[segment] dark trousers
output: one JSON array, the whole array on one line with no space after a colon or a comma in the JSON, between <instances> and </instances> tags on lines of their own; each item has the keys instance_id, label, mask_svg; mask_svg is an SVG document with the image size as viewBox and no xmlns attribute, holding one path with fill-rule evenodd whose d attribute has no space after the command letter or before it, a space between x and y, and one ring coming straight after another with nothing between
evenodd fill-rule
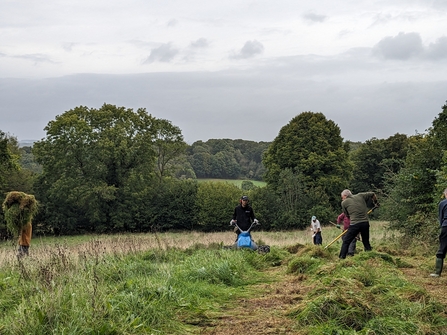
<instances>
[{"instance_id":1,"label":"dark trousers","mask_svg":"<svg viewBox=\"0 0 447 335\"><path fill-rule=\"evenodd\" d=\"M440 258L444 259L446 255L447 251L447 227L443 226L445 227L441 227L441 231L439 237L439 249L436 254L436 258Z\"/></svg>"},{"instance_id":2,"label":"dark trousers","mask_svg":"<svg viewBox=\"0 0 447 335\"><path fill-rule=\"evenodd\" d=\"M352 255L352 257L355 253L356 248L357 236L356 236L349 245L347 255ZM346 234L342 236L342 241L346 239Z\"/></svg>"},{"instance_id":3,"label":"dark trousers","mask_svg":"<svg viewBox=\"0 0 447 335\"><path fill-rule=\"evenodd\" d=\"M315 245L322 245L322 237L321 232L317 232L316 234L315 232L315 235L313 239Z\"/></svg>"},{"instance_id":4,"label":"dark trousers","mask_svg":"<svg viewBox=\"0 0 447 335\"><path fill-rule=\"evenodd\" d=\"M29 246L24 246L20 245L18 249L18 254L16 255L20 257L22 256L29 255Z\"/></svg>"},{"instance_id":5,"label":"dark trousers","mask_svg":"<svg viewBox=\"0 0 447 335\"><path fill-rule=\"evenodd\" d=\"M360 233L364 247L365 251L369 251L372 250L369 240L369 229L370 227L369 222L359 222L361 223L352 224L350 225L343 241L339 256L342 259L346 258L349 248L349 246L359 233Z\"/></svg>"}]
</instances>

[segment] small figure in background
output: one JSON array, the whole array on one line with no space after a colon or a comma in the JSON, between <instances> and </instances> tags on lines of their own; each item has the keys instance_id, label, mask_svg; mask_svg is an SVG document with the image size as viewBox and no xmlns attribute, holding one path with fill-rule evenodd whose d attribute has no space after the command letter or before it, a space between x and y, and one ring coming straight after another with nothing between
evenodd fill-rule
<instances>
[{"instance_id":1,"label":"small figure in background","mask_svg":"<svg viewBox=\"0 0 447 335\"><path fill-rule=\"evenodd\" d=\"M322 243L321 226L319 220L317 220L316 216L312 216L311 221L311 229L313 232L313 244L316 245L321 245Z\"/></svg>"},{"instance_id":2,"label":"small figure in background","mask_svg":"<svg viewBox=\"0 0 447 335\"><path fill-rule=\"evenodd\" d=\"M234 231L237 235L236 242L240 233L240 230L245 231L249 229L253 221L256 220L255 217L254 212L252 208L249 204L249 197L244 195L240 198L238 206L234 210L233 216L231 222L233 224L237 223L240 229L235 227Z\"/></svg>"},{"instance_id":3,"label":"small figure in background","mask_svg":"<svg viewBox=\"0 0 447 335\"><path fill-rule=\"evenodd\" d=\"M19 236L18 242L19 246L17 256L18 257L28 256L29 254L29 249L31 241L32 233L32 225L30 220L26 225L24 225Z\"/></svg>"},{"instance_id":4,"label":"small figure in background","mask_svg":"<svg viewBox=\"0 0 447 335\"><path fill-rule=\"evenodd\" d=\"M38 203L33 195L27 194L23 192L16 191L12 191L7 194L2 206L7 228L9 232L13 234L18 240L19 247L17 257L20 258L26 255L29 255L29 250L32 234L32 220L38 209Z\"/></svg>"}]
</instances>

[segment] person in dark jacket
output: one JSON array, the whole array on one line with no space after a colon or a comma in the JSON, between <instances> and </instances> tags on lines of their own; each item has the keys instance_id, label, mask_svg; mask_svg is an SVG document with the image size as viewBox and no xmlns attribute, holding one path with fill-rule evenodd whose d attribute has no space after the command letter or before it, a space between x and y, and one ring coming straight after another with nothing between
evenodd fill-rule
<instances>
[{"instance_id":1,"label":"person in dark jacket","mask_svg":"<svg viewBox=\"0 0 447 335\"><path fill-rule=\"evenodd\" d=\"M339 256L340 259L345 259L349 249L350 244L357 236L360 233L365 251L369 251L372 250L369 239L369 230L370 226L368 218L368 210L369 212L368 204L374 204L375 208L379 206L375 193L369 192L360 193L353 195L350 190L346 189L341 193L342 201L341 205L344 213L350 220L350 225L343 241Z\"/></svg>"},{"instance_id":2,"label":"person in dark jacket","mask_svg":"<svg viewBox=\"0 0 447 335\"><path fill-rule=\"evenodd\" d=\"M444 260L447 252L447 187L443 193L445 199L441 201L438 205L438 218L440 226L439 245L439 249L436 254L435 272L429 275L435 277L439 277L443 269Z\"/></svg>"},{"instance_id":3,"label":"person in dark jacket","mask_svg":"<svg viewBox=\"0 0 447 335\"><path fill-rule=\"evenodd\" d=\"M253 222L257 223L257 219L255 219L254 212L252 208L249 204L249 198L246 196L242 196L240 199L240 204L235 208L231 222L231 224L237 224L242 231L247 231L250 227ZM236 240L237 242L237 237L239 236L240 230L236 227L234 231L237 235Z\"/></svg>"}]
</instances>

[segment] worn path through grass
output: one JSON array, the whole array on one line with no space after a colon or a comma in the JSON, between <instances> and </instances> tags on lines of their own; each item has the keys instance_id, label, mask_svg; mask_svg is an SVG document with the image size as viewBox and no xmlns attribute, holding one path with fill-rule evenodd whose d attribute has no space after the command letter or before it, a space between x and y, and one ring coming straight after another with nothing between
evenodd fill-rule
<instances>
[{"instance_id":1,"label":"worn path through grass","mask_svg":"<svg viewBox=\"0 0 447 335\"><path fill-rule=\"evenodd\" d=\"M267 270L267 276L272 281L268 283L255 285L246 289L251 293L251 298L240 298L235 302L224 307L221 314L208 321L206 326L201 329L199 335L212 335L253 334L304 335L309 333L308 329L299 328L295 320L289 315L299 303L306 300L309 292L318 285L310 281L308 275L286 274L285 265ZM428 294L429 299L436 300L446 307L442 316L447 317L447 296L444 291L447 286L447 273L444 277L436 278L429 277L430 272L427 266L427 257L404 257L400 258L412 266L399 269L403 276L410 282L424 289ZM439 334L445 334L443 329Z\"/></svg>"},{"instance_id":2,"label":"worn path through grass","mask_svg":"<svg viewBox=\"0 0 447 335\"><path fill-rule=\"evenodd\" d=\"M268 276L273 281L269 283L256 285L250 288L252 294L251 298L241 298L231 305L225 306L223 313L211 322L211 325L204 327L199 334L206 335L259 334L268 334L283 335L300 334L298 330L294 328L294 321L287 316L288 311L299 301L303 299L307 292L311 289L310 285L305 283L300 276L286 274L283 267L268 269Z\"/></svg>"},{"instance_id":3,"label":"worn path through grass","mask_svg":"<svg viewBox=\"0 0 447 335\"><path fill-rule=\"evenodd\" d=\"M414 267L401 269L407 280L425 289L430 295L432 297L441 303L445 306L447 306L447 297L446 293L447 283L447 271L440 277L435 278L430 276L429 274L434 271L435 260L433 256L433 268L431 272L426 266L426 258L420 257L415 257L408 260L412 265Z\"/></svg>"}]
</instances>

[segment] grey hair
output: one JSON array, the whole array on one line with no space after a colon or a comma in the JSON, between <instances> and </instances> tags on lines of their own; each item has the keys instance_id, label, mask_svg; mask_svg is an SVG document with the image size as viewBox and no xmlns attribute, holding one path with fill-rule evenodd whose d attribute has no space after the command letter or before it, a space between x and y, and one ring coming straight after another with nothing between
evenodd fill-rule
<instances>
[{"instance_id":1,"label":"grey hair","mask_svg":"<svg viewBox=\"0 0 447 335\"><path fill-rule=\"evenodd\" d=\"M343 196L348 196L352 195L352 192L348 189L346 189L342 191L341 194Z\"/></svg>"},{"instance_id":2,"label":"grey hair","mask_svg":"<svg viewBox=\"0 0 447 335\"><path fill-rule=\"evenodd\" d=\"M446 195L447 195L447 188L446 188L443 193ZM446 196L446 198L447 198L447 197Z\"/></svg>"}]
</instances>

